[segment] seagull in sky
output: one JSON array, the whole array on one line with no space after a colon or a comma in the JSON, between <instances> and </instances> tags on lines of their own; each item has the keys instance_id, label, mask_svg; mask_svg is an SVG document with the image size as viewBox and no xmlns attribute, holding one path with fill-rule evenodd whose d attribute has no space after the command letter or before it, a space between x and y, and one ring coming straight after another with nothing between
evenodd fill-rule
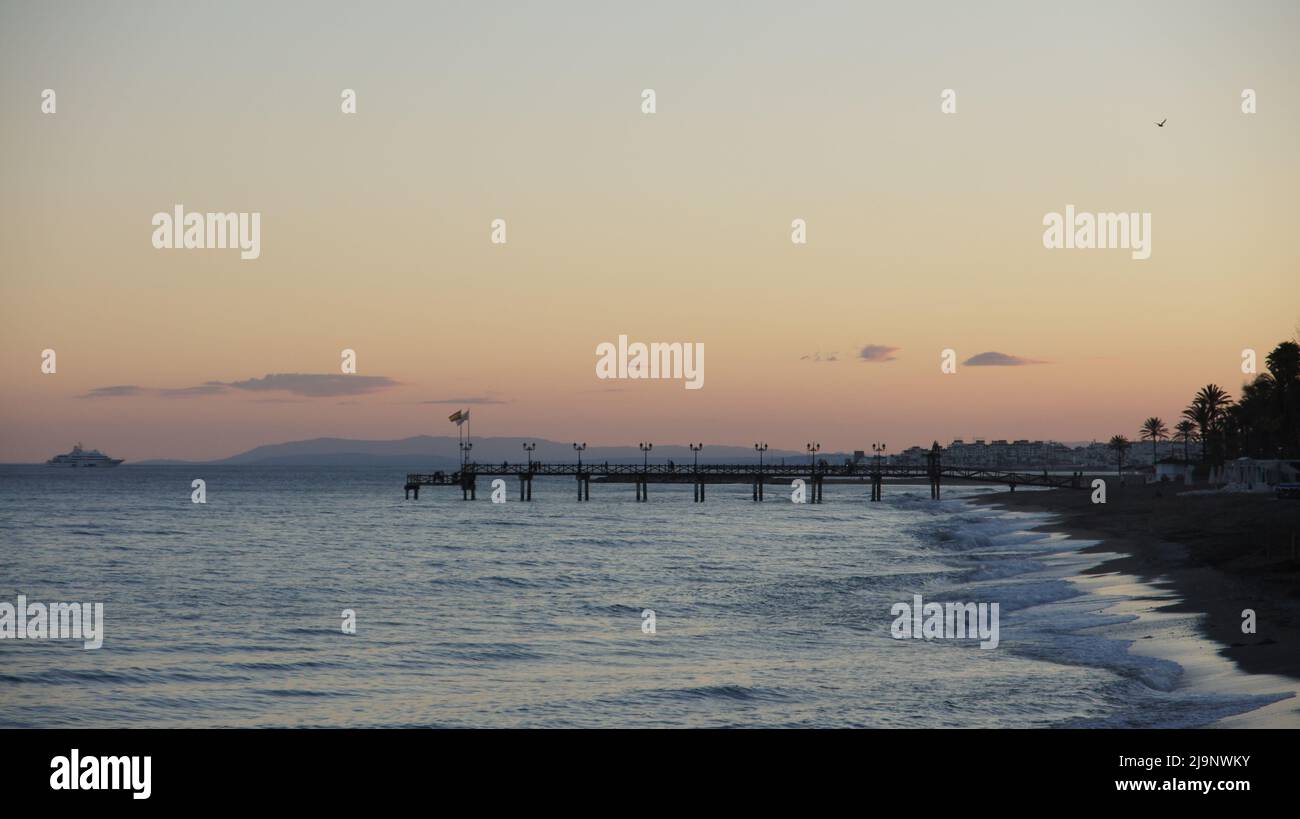
<instances>
[{"instance_id":1,"label":"seagull in sky","mask_svg":"<svg viewBox=\"0 0 1300 819\"><path fill-rule=\"evenodd\" d=\"M1164 127L1165 123L1167 122L1167 118L1166 118L1160 122L1156 123L1157 127Z\"/></svg>"}]
</instances>

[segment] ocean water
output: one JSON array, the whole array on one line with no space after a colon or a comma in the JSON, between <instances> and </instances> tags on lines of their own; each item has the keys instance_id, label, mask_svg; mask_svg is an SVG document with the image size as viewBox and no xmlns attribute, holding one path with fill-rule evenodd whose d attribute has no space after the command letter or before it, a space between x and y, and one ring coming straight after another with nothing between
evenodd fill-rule
<instances>
[{"instance_id":1,"label":"ocean water","mask_svg":"<svg viewBox=\"0 0 1300 819\"><path fill-rule=\"evenodd\" d=\"M0 601L104 603L104 647L85 651L79 641L0 640L0 727L356 726L627 727L681 726L898 727L1196 726L1261 707L1277 698L1188 690L1175 663L1136 655L1105 627L1131 618L1105 612L1110 601L1068 580L1097 558L1078 554L1079 542L1028 531L1046 518L973 506L962 499L986 490L953 488L935 503L925 487L886 486L883 503L870 503L868 486L827 485L822 505L796 505L774 487L763 504L751 503L747 487L710 487L707 503L693 504L690 487L651 486L649 503L635 503L632 485L592 485L592 502L578 504L571 480L535 481L533 503L517 502L517 483L507 483L509 502L463 502L455 488L423 488L420 500L403 500L404 472L388 468L125 467L102 471L0 466ZM893 639L891 607L918 594L928 602L998 602L1001 645L985 651L974 641ZM191 503L191 479L207 481L207 504ZM341 630L343 610L355 610L356 634ZM655 611L655 634L642 633L644 609Z\"/></svg>"}]
</instances>

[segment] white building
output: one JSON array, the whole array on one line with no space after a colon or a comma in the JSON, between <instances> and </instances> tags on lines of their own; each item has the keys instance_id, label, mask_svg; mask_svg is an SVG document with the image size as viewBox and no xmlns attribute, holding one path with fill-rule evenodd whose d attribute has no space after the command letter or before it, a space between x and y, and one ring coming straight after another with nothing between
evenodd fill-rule
<instances>
[{"instance_id":1,"label":"white building","mask_svg":"<svg viewBox=\"0 0 1300 819\"><path fill-rule=\"evenodd\" d=\"M1226 463L1223 469L1223 481L1228 491L1250 492L1255 491L1271 491L1280 483L1294 483L1300 481L1300 462L1295 461L1255 459L1243 457Z\"/></svg>"}]
</instances>

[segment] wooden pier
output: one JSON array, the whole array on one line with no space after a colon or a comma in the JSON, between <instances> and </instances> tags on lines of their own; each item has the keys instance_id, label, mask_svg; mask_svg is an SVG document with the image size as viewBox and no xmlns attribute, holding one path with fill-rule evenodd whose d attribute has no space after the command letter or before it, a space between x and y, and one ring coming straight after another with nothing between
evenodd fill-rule
<instances>
[{"instance_id":1,"label":"wooden pier","mask_svg":"<svg viewBox=\"0 0 1300 819\"><path fill-rule=\"evenodd\" d=\"M460 487L463 500L476 500L478 479L514 478L519 481L519 500L527 502L532 500L532 481L538 477L569 477L575 479L578 501L590 501L590 483L615 484L634 484L637 502L647 501L649 484L693 484L695 502L705 502L706 486L722 484L751 484L753 501L764 500L764 486L776 483L788 488L795 479L805 481L808 503L821 503L824 483L872 484L872 501L882 500L884 481L928 482L933 500L939 498L943 482L957 480L1008 485L1012 491L1018 486L1082 489L1090 488L1081 471L1066 475L1012 471L998 468L942 466L934 455L926 466L917 466L867 462L838 464L823 462L814 464L691 464L507 463L493 464L467 463L459 470L407 474L405 489L406 497L418 499L421 486Z\"/></svg>"}]
</instances>

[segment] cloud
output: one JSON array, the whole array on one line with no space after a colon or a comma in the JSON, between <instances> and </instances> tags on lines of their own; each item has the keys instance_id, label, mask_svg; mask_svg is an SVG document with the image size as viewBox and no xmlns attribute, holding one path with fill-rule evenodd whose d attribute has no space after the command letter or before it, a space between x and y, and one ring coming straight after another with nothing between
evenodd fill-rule
<instances>
[{"instance_id":1,"label":"cloud","mask_svg":"<svg viewBox=\"0 0 1300 819\"><path fill-rule=\"evenodd\" d=\"M893 354L902 348L885 345L870 344L863 346L858 355L858 359L863 362L887 362L897 360Z\"/></svg>"},{"instance_id":2,"label":"cloud","mask_svg":"<svg viewBox=\"0 0 1300 819\"><path fill-rule=\"evenodd\" d=\"M256 392L281 391L308 397L330 397L366 394L397 386L401 383L385 376L364 376L352 374L311 374L287 373L283 374L269 374L263 377L224 383L229 387L239 390Z\"/></svg>"},{"instance_id":3,"label":"cloud","mask_svg":"<svg viewBox=\"0 0 1300 819\"><path fill-rule=\"evenodd\" d=\"M103 398L152 396L164 398L189 398L222 394L232 390L259 392L283 392L309 398L360 395L394 387L401 383L387 377L340 374L269 374L263 377L232 382L208 381L196 386L180 388L152 388L133 385L123 385L95 388L80 398ZM271 398L258 400L265 403L289 401Z\"/></svg>"},{"instance_id":4,"label":"cloud","mask_svg":"<svg viewBox=\"0 0 1300 819\"><path fill-rule=\"evenodd\" d=\"M829 353L824 356L820 352L810 355L805 355L801 356L800 360L808 360L814 362L835 362L839 360L837 351Z\"/></svg>"},{"instance_id":5,"label":"cloud","mask_svg":"<svg viewBox=\"0 0 1300 819\"><path fill-rule=\"evenodd\" d=\"M474 405L484 405L503 404L507 403L506 401L485 397L472 397L468 398L455 398L426 400L417 403L424 404L443 404Z\"/></svg>"},{"instance_id":6,"label":"cloud","mask_svg":"<svg viewBox=\"0 0 1300 819\"><path fill-rule=\"evenodd\" d=\"M1040 361L994 351L989 351L972 356L962 363L967 366L1021 366L1048 363Z\"/></svg>"},{"instance_id":7,"label":"cloud","mask_svg":"<svg viewBox=\"0 0 1300 819\"><path fill-rule=\"evenodd\" d=\"M208 382L201 385L184 388L173 388L161 389L154 391L162 397L173 398L196 397L223 393L227 388L219 382Z\"/></svg>"},{"instance_id":8,"label":"cloud","mask_svg":"<svg viewBox=\"0 0 1300 819\"><path fill-rule=\"evenodd\" d=\"M143 387L132 385L119 385L115 386L102 387L93 389L89 392L78 397L88 399L118 397L130 397L148 394L150 391Z\"/></svg>"}]
</instances>

